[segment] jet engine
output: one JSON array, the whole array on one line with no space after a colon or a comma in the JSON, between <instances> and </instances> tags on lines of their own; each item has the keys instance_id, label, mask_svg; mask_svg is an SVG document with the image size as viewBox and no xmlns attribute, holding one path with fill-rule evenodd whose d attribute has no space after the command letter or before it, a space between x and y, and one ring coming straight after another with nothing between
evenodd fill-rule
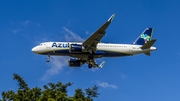
<instances>
[{"instance_id":1,"label":"jet engine","mask_svg":"<svg viewBox=\"0 0 180 101\"><path fill-rule=\"evenodd\" d=\"M82 45L76 44L70 44L69 49L70 53L79 53L83 52L84 48Z\"/></svg>"},{"instance_id":2,"label":"jet engine","mask_svg":"<svg viewBox=\"0 0 180 101\"><path fill-rule=\"evenodd\" d=\"M71 57L68 61L68 65L71 67L80 67L82 65L82 61L78 59L72 58Z\"/></svg>"}]
</instances>

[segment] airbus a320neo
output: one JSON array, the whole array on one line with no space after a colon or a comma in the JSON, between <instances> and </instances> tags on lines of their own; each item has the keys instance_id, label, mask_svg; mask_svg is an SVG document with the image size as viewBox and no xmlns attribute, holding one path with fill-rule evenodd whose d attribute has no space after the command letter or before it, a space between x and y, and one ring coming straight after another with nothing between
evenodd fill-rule
<instances>
[{"instance_id":1,"label":"airbus a320neo","mask_svg":"<svg viewBox=\"0 0 180 101\"><path fill-rule=\"evenodd\" d=\"M103 37L104 35L105 37L107 27L109 26L113 19L115 15L114 13L108 20L107 22L106 22L88 38L83 42L45 42L41 43L33 48L32 51L33 52L37 54L43 55L47 55L48 56L47 61L48 63L50 60L50 56L69 56L71 57L68 61L69 66L72 67L79 67L84 64L87 63L89 68L95 67L96 68L102 68L105 62L103 61L100 65L96 63L95 59L97 58L108 57L114 57L131 56L142 53L147 55L150 56L150 52L156 50L156 47L153 47L154 42L155 44L156 39L152 39L153 28L146 28L135 41L131 44L124 44L102 43L100 42Z\"/></svg>"}]
</instances>

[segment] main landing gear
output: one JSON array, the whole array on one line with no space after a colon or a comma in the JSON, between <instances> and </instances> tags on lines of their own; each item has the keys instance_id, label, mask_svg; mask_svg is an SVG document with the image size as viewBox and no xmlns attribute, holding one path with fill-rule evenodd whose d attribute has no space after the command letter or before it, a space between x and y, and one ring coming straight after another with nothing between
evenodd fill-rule
<instances>
[{"instance_id":1,"label":"main landing gear","mask_svg":"<svg viewBox=\"0 0 180 101\"><path fill-rule=\"evenodd\" d=\"M50 62L50 55L48 55L48 59L47 57L46 62Z\"/></svg>"},{"instance_id":2,"label":"main landing gear","mask_svg":"<svg viewBox=\"0 0 180 101\"><path fill-rule=\"evenodd\" d=\"M94 59L94 55L92 54L90 54L88 58L89 58L88 61L89 61L88 68L90 69L94 66L89 62Z\"/></svg>"},{"instance_id":3,"label":"main landing gear","mask_svg":"<svg viewBox=\"0 0 180 101\"><path fill-rule=\"evenodd\" d=\"M91 69L92 68L92 64L88 64L88 68Z\"/></svg>"}]
</instances>

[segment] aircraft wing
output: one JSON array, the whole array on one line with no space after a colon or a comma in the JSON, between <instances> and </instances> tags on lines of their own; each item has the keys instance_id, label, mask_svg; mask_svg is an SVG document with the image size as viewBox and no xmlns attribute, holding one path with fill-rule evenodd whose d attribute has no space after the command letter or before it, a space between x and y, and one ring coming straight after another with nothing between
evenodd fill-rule
<instances>
[{"instance_id":1,"label":"aircraft wing","mask_svg":"<svg viewBox=\"0 0 180 101\"><path fill-rule=\"evenodd\" d=\"M84 48L88 50L86 51L93 52L95 53L96 51L96 46L100 41L104 35L105 35L106 31L107 28L112 21L115 15L114 13L108 20L108 21L104 24L94 33L85 41L83 43Z\"/></svg>"}]
</instances>

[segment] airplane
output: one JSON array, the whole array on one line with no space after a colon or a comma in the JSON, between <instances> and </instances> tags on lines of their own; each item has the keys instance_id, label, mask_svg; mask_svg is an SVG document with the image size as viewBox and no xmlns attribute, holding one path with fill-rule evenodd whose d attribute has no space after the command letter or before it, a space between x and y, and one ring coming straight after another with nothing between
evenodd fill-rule
<instances>
[{"instance_id":1,"label":"airplane","mask_svg":"<svg viewBox=\"0 0 180 101\"><path fill-rule=\"evenodd\" d=\"M88 68L93 68L91 67L97 68L101 68L103 67L105 63L104 61L99 65L97 64L95 60L96 58L109 57L114 57L131 56L144 53L145 55L150 56L150 52L153 51L157 50L158 49L152 45L156 42L156 39L152 39L152 36L154 28L146 28L135 41L131 44L126 44L104 43L100 42L103 37L104 35L105 37L107 27L109 26L113 19L115 15L114 13L105 23L88 38L83 42L45 42L41 43L33 48L32 47L32 52L42 55L47 55L48 57L46 61L49 62L50 62L50 56L68 56L72 57L68 60L68 63L69 67L81 67L84 63L88 64Z\"/></svg>"}]
</instances>

